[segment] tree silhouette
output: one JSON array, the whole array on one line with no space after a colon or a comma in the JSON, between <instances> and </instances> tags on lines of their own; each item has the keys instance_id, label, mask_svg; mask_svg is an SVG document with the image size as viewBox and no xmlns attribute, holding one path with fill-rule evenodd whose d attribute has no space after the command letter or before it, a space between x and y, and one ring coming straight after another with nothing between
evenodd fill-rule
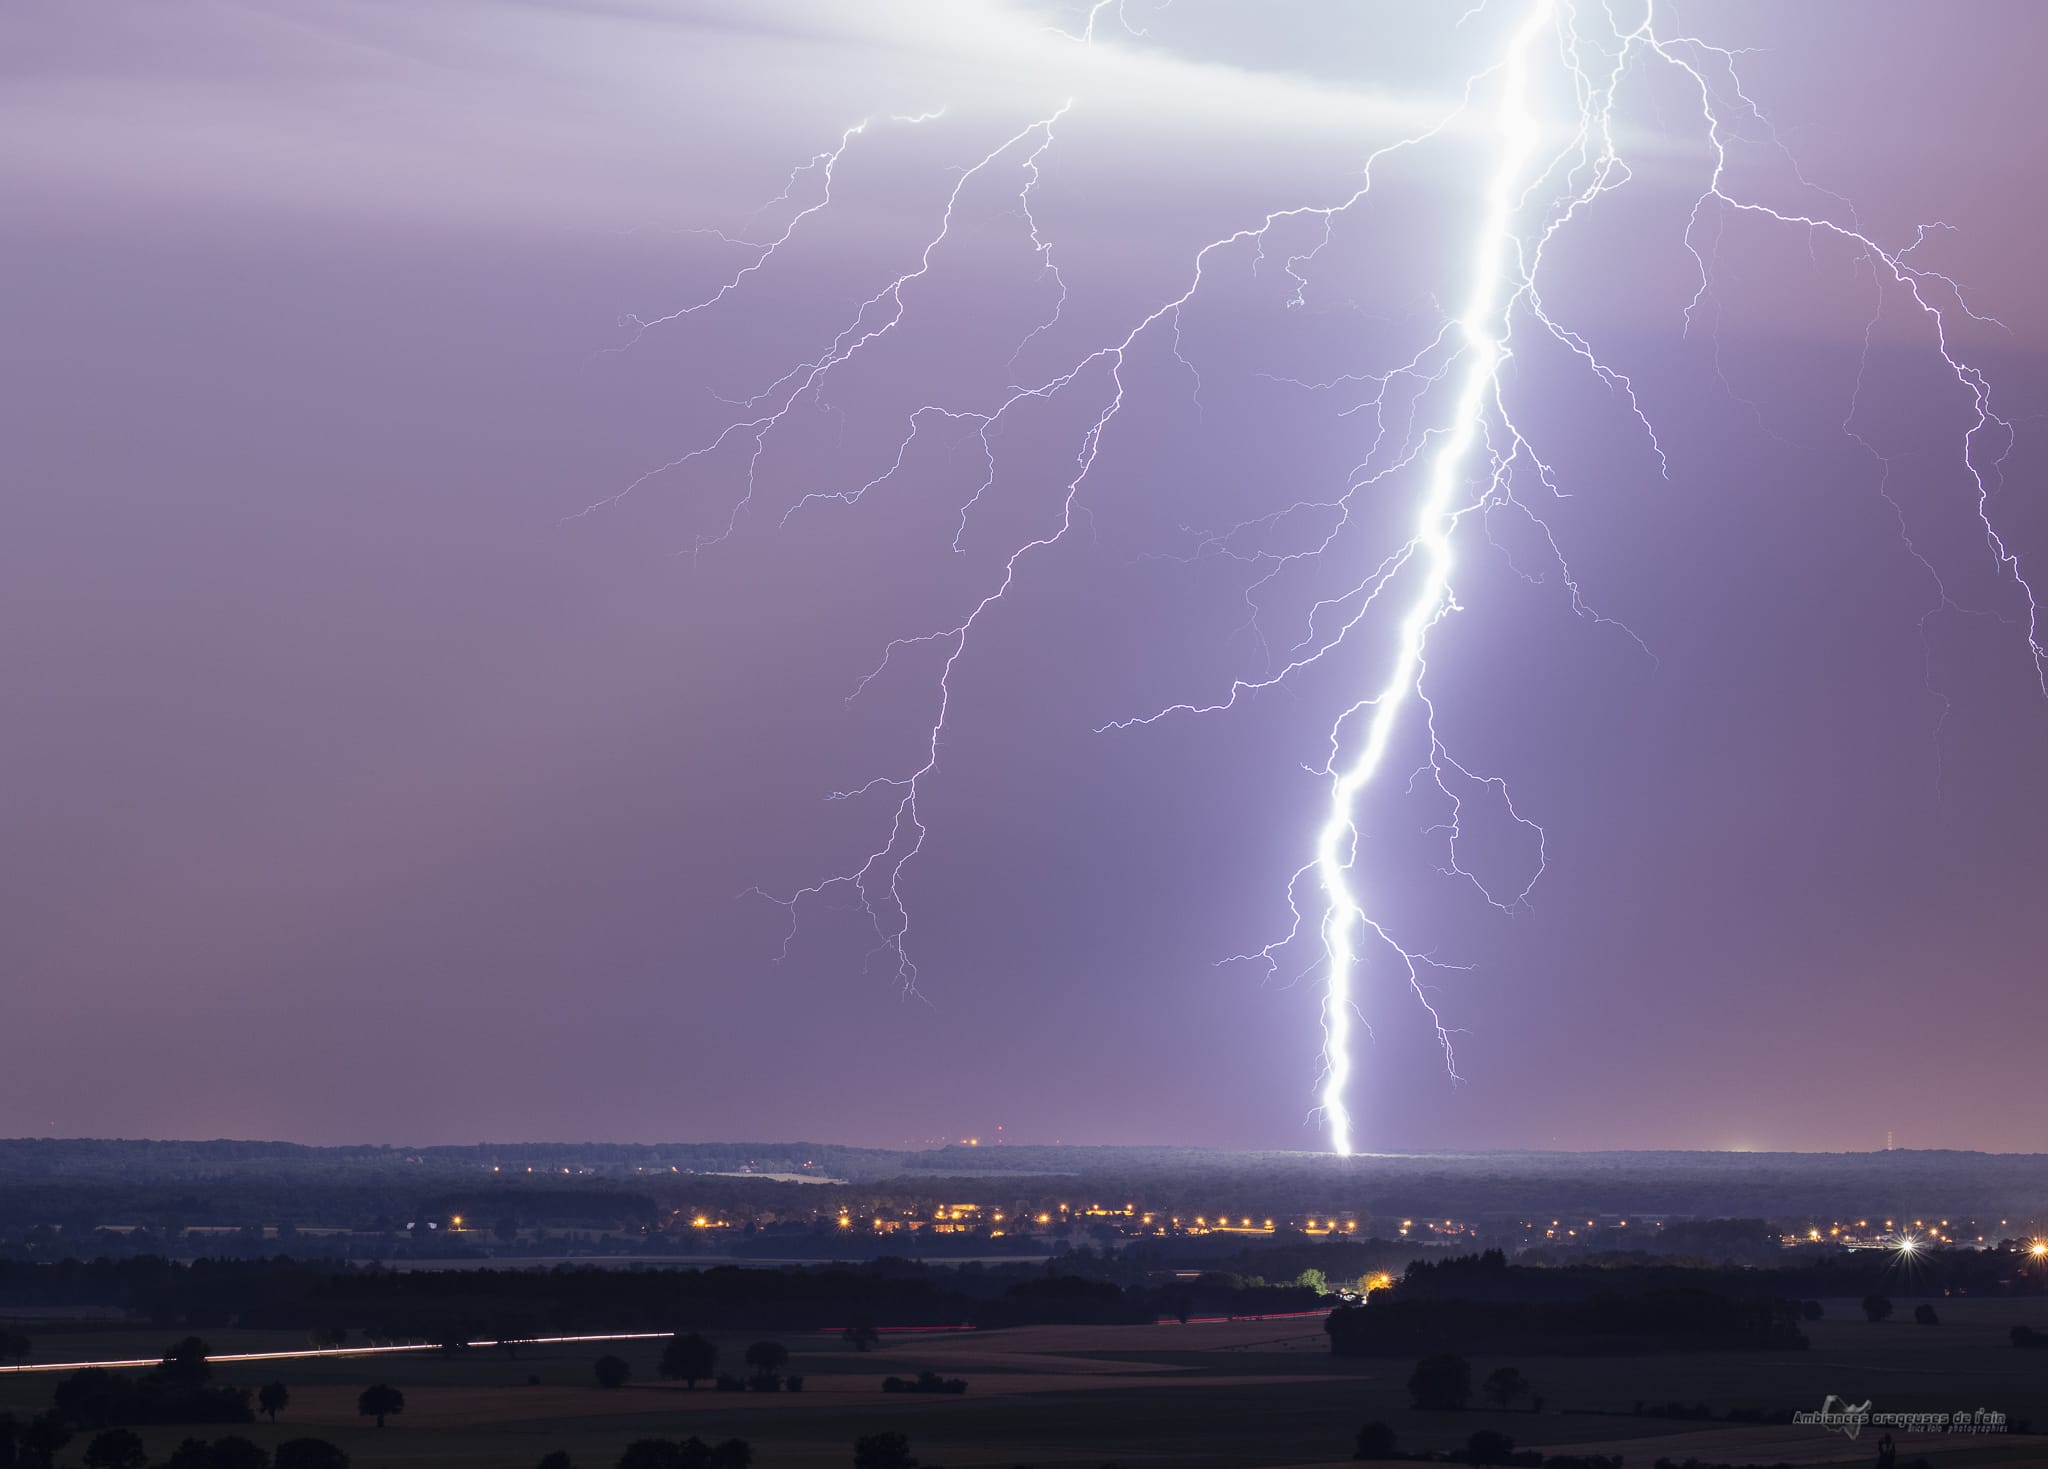
<instances>
[{"instance_id":1,"label":"tree silhouette","mask_svg":"<svg viewBox=\"0 0 2048 1469\"><path fill-rule=\"evenodd\" d=\"M192 1388L204 1385L211 1379L211 1367L207 1360L211 1350L208 1344L196 1336L188 1336L171 1347L156 1370L160 1376L181 1386Z\"/></svg>"},{"instance_id":2,"label":"tree silhouette","mask_svg":"<svg viewBox=\"0 0 2048 1469\"><path fill-rule=\"evenodd\" d=\"M22 1463L32 1469L46 1469L56 1455L73 1437L72 1429L62 1416L53 1412L45 1412L29 1420L20 1437Z\"/></svg>"},{"instance_id":3,"label":"tree silhouette","mask_svg":"<svg viewBox=\"0 0 2048 1469\"><path fill-rule=\"evenodd\" d=\"M778 1341L765 1340L755 1342L748 1346L744 1355L744 1362L763 1374L773 1374L778 1372L788 1363L790 1354L785 1345Z\"/></svg>"},{"instance_id":4,"label":"tree silhouette","mask_svg":"<svg viewBox=\"0 0 2048 1469\"><path fill-rule=\"evenodd\" d=\"M1443 1354L1422 1359L1412 1373L1408 1385L1415 1406L1426 1409L1453 1410L1463 1408L1471 1391L1471 1366L1464 1357L1453 1354Z\"/></svg>"},{"instance_id":5,"label":"tree silhouette","mask_svg":"<svg viewBox=\"0 0 2048 1469\"><path fill-rule=\"evenodd\" d=\"M1470 1462L1475 1465L1486 1466L1508 1464L1514 1452L1514 1439L1493 1429L1482 1429L1471 1434L1467 1442L1466 1453Z\"/></svg>"},{"instance_id":6,"label":"tree silhouette","mask_svg":"<svg viewBox=\"0 0 2048 1469\"><path fill-rule=\"evenodd\" d=\"M700 1380L710 1377L715 1369L718 1351L714 1343L696 1333L678 1333L664 1345L659 1364L660 1375L665 1378L684 1380L692 1390Z\"/></svg>"},{"instance_id":7,"label":"tree silhouette","mask_svg":"<svg viewBox=\"0 0 2048 1469\"><path fill-rule=\"evenodd\" d=\"M595 1376L600 1387L606 1389L616 1389L624 1385L631 1373L630 1363L615 1355L607 1355L599 1357L594 1364Z\"/></svg>"},{"instance_id":8,"label":"tree silhouette","mask_svg":"<svg viewBox=\"0 0 2048 1469\"><path fill-rule=\"evenodd\" d=\"M246 1438L231 1436L215 1440L208 1450L208 1463L211 1469L270 1469L269 1455L259 1446Z\"/></svg>"},{"instance_id":9,"label":"tree silhouette","mask_svg":"<svg viewBox=\"0 0 2048 1469\"><path fill-rule=\"evenodd\" d=\"M1499 1408L1505 1409L1530 1392L1530 1383L1519 1370L1511 1366L1504 1366L1497 1369L1484 1380L1481 1387L1483 1394Z\"/></svg>"},{"instance_id":10,"label":"tree silhouette","mask_svg":"<svg viewBox=\"0 0 2048 1469\"><path fill-rule=\"evenodd\" d=\"M145 1469L148 1457L141 1439L131 1431L117 1428L102 1432L93 1439L85 1451L82 1462L86 1469Z\"/></svg>"},{"instance_id":11,"label":"tree silhouette","mask_svg":"<svg viewBox=\"0 0 2048 1469\"><path fill-rule=\"evenodd\" d=\"M308 1437L286 1441L278 1446L274 1461L274 1469L348 1469L349 1461L347 1454L335 1444L323 1439Z\"/></svg>"},{"instance_id":12,"label":"tree silhouette","mask_svg":"<svg viewBox=\"0 0 2048 1469\"><path fill-rule=\"evenodd\" d=\"M288 1386L282 1382L273 1381L259 1388L257 1396L259 1408L274 1425L278 1413L289 1405L290 1395Z\"/></svg>"},{"instance_id":13,"label":"tree silhouette","mask_svg":"<svg viewBox=\"0 0 2048 1469\"><path fill-rule=\"evenodd\" d=\"M863 1353L873 1350L879 1343L879 1331L872 1321L862 1317L844 1329L841 1338L858 1351Z\"/></svg>"},{"instance_id":14,"label":"tree silhouette","mask_svg":"<svg viewBox=\"0 0 2048 1469\"><path fill-rule=\"evenodd\" d=\"M0 1361L19 1362L27 1358L31 1350L31 1342L27 1336L17 1331L9 1330L0 1330Z\"/></svg>"},{"instance_id":15,"label":"tree silhouette","mask_svg":"<svg viewBox=\"0 0 2048 1469\"><path fill-rule=\"evenodd\" d=\"M544 1456L539 1462L537 1469L574 1469L573 1459L566 1451L556 1450Z\"/></svg>"},{"instance_id":16,"label":"tree silhouette","mask_svg":"<svg viewBox=\"0 0 2048 1469\"><path fill-rule=\"evenodd\" d=\"M918 1460L911 1454L907 1438L902 1433L890 1431L867 1436L857 1439L854 1448L854 1469L918 1469Z\"/></svg>"},{"instance_id":17,"label":"tree silhouette","mask_svg":"<svg viewBox=\"0 0 2048 1469\"><path fill-rule=\"evenodd\" d=\"M401 1391L386 1384L379 1383L366 1388L358 1399L358 1415L374 1418L378 1429L384 1428L386 1417L401 1414L404 1408L404 1397Z\"/></svg>"},{"instance_id":18,"label":"tree silhouette","mask_svg":"<svg viewBox=\"0 0 2048 1469\"><path fill-rule=\"evenodd\" d=\"M716 1445L711 1452L711 1464L714 1469L752 1469L753 1453L750 1443L745 1439L731 1438Z\"/></svg>"},{"instance_id":19,"label":"tree silhouette","mask_svg":"<svg viewBox=\"0 0 2048 1469\"><path fill-rule=\"evenodd\" d=\"M1914 1320L1917 1325L1939 1325L1938 1315L1930 1304L1923 1303L1916 1306L1914 1312Z\"/></svg>"},{"instance_id":20,"label":"tree silhouette","mask_svg":"<svg viewBox=\"0 0 2048 1469\"><path fill-rule=\"evenodd\" d=\"M1353 1458L1357 1460L1376 1460L1395 1458L1398 1453L1398 1440L1395 1432L1386 1422L1374 1421L1364 1425L1358 1432Z\"/></svg>"},{"instance_id":21,"label":"tree silhouette","mask_svg":"<svg viewBox=\"0 0 2048 1469\"><path fill-rule=\"evenodd\" d=\"M1867 1319L1873 1323L1883 1322L1893 1314L1893 1304L1889 1298L1879 1294L1871 1294L1863 1298L1862 1307Z\"/></svg>"}]
</instances>

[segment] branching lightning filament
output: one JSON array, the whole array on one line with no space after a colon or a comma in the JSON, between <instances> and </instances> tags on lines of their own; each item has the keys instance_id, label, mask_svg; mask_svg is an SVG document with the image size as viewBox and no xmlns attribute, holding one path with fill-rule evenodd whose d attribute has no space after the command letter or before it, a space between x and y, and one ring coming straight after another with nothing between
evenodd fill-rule
<instances>
[{"instance_id":1,"label":"branching lightning filament","mask_svg":"<svg viewBox=\"0 0 2048 1469\"><path fill-rule=\"evenodd\" d=\"M1032 379L1022 366L1063 339L1069 280L1037 207L1039 186L1058 165L1063 124L1088 98L1057 99L979 156L968 155L909 265L820 331L823 347L730 403L730 423L586 510L599 510L665 475L704 473L716 452L737 446L746 467L712 544L732 536L755 505L759 466L773 436L798 432L796 414L911 323L971 190L1003 190L1037 270L1021 287L1051 302L1025 334L999 345L1015 384L983 401L923 402L906 415L892 452L775 509L780 523L799 513L846 513L902 471L921 434L964 435L976 467L961 481L955 552L996 483L1003 435L1026 410L1055 401L1083 405L1067 471L1047 486L1047 527L1006 547L960 617L888 641L849 696L858 697L899 660L930 659L931 725L899 765L831 798L882 810L872 847L851 867L772 898L787 908L792 935L805 905L836 891L856 900L904 992L919 988L906 883L927 838L923 796L941 760L957 667L973 653L981 627L1046 548L1066 540L1094 487L1103 447L1136 392L1136 349L1157 340L1201 386L1201 370L1183 351L1183 313L1222 272L1281 268L1301 305L1339 220L1360 212L1389 160L1458 139L1479 143L1483 162L1461 186L1467 224L1443 248L1463 268L1452 310L1416 350L1386 368L1298 388L1353 397L1341 413L1371 425L1370 444L1342 485L1203 536L1196 551L1245 564L1246 627L1270 661L1218 692L1102 725L1131 739L1165 718L1221 714L1319 664L1361 692L1321 735L1327 802L1308 857L1281 890L1292 921L1276 940L1241 956L1276 971L1283 949L1313 945L1322 980L1319 1108L1332 1150L1349 1154L1360 1142L1351 1103L1363 981L1382 971L1402 979L1425 1010L1451 1076L1457 1076L1451 1035L1425 974L1447 966L1403 941L1359 863L1371 805L1405 739L1424 751L1408 783L1443 803L1444 870L1505 911L1523 907L1544 870L1546 839L1501 782L1454 754L1429 693L1430 634L1459 609L1455 575L1494 515L1512 515L1532 528L1573 613L1607 633L1643 641L1590 606L1542 509L1562 492L1536 424L1518 422L1509 368L1520 337L1560 347L1631 416L1645 471L1668 477L1671 464L1635 382L1547 304L1545 258L1555 239L1632 178L1617 101L1625 78L1654 76L1686 96L1695 146L1706 160L1683 232L1699 282L1673 333L1691 329L1714 290L1712 235L1726 220L1743 217L1836 249L1912 307L1969 420L1954 450L1993 569L2011 592L2034 676L2048 695L2048 655L2035 591L1992 514L1999 468L2013 429L1993 408L1990 382L1956 345L1958 321L1980 321L1953 279L1921 263L1926 232L1895 248L1864 232L1844 203L1831 215L1746 194L1732 175L1728 141L1746 123L1783 147L1738 76L1739 51L1662 29L1655 7L1516 0L1493 54L1478 56L1455 101L1366 157L1356 187L1259 215L1194 250L1178 291L1072 351L1058 371ZM842 162L888 127L862 121L792 173L757 241L726 238L745 263L696 302L630 324L634 341L764 289L776 256L801 231L829 228ZM1461 860L1465 801L1482 797L1530 837L1535 856L1523 877L1502 887ZM1289 640L1273 643L1263 600L1281 573L1310 564L1331 580ZM1354 510L1401 496L1404 542L1362 553ZM1142 33L1113 5L1093 3L1072 44L1105 48ZM1930 561L1908 543L1944 605L1953 605ZM888 120L911 128L933 123L935 112Z\"/></svg>"}]
</instances>

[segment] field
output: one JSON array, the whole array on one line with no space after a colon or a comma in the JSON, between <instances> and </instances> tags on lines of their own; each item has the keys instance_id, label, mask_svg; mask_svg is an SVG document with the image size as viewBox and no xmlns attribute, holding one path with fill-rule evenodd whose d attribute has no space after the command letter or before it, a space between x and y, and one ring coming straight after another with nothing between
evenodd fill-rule
<instances>
[{"instance_id":1,"label":"field","mask_svg":"<svg viewBox=\"0 0 2048 1469\"><path fill-rule=\"evenodd\" d=\"M278 1425L237 1430L266 1444L310 1432L343 1444L357 1469L415 1466L528 1469L550 1449L567 1448L581 1469L608 1469L626 1442L645 1436L749 1439L761 1469L846 1469L857 1435L899 1429L927 1466L1187 1466L1198 1469L1346 1464L1358 1425L1377 1418L1395 1426L1406 1448L1452 1448L1477 1428L1494 1427L1526 1446L1622 1452L1639 1469L1665 1454L1736 1462L1871 1463L1876 1429L1853 1441L1815 1428L1711 1425L1633 1415L1636 1402L1704 1402L1716 1411L1818 1409L1829 1393L1883 1412L1992 1409L2048 1429L2048 1359L2010 1347L2007 1331L2018 1321L2048 1327L2036 1302L1941 1301L1942 1326L1866 1323L1851 1301L1830 1302L1805 1354L1678 1354L1615 1358L1521 1356L1514 1361L1544 1398L1543 1410L1420 1413L1407 1405L1408 1361L1333 1360L1316 1319L1117 1327L1038 1327L889 1338L877 1352L859 1355L830 1333L783 1337L807 1386L800 1394L740 1395L662 1382L655 1371L658 1342L527 1347L515 1358L499 1351L224 1365L219 1376L242 1385L283 1380L293 1396ZM126 1326L37 1331L37 1359L123 1358L163 1349L165 1333ZM2048 1438L1901 1438L1905 1458L1923 1453L1941 1464L2048 1465ZM970 1380L964 1397L883 1395L880 1379L928 1369ZM0 1371L0 1411L32 1412L46 1405L55 1375ZM381 1432L355 1414L356 1393L380 1379L404 1390L406 1410ZM290 1350L304 1342L272 1333L208 1332L215 1351ZM610 1392L595 1386L590 1363L609 1350L633 1364L630 1384ZM748 1334L718 1335L722 1363L738 1366ZM183 1430L144 1430L152 1454L164 1454ZM1475 1359L1476 1377L1503 1363Z\"/></svg>"}]
</instances>

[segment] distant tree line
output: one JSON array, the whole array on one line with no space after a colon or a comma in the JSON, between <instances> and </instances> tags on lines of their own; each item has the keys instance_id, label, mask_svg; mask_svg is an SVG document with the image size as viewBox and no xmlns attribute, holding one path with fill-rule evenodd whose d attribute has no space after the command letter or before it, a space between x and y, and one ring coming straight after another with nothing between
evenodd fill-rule
<instances>
[{"instance_id":1,"label":"distant tree line","mask_svg":"<svg viewBox=\"0 0 2048 1469\"><path fill-rule=\"evenodd\" d=\"M350 1340L456 1343L481 1339L503 1341L580 1332L752 1326L804 1330L859 1321L875 1326L1142 1323L1194 1311L1239 1314L1315 1309L1324 1299L1313 1287L1256 1284L1223 1274L1154 1286L1077 1274L1060 1262L948 1269L897 1260L852 1266L615 1271L602 1269L411 1271L343 1269L290 1260L173 1262L139 1259L30 1266L0 1264L0 1305L109 1306L169 1324L300 1330L329 1344ZM1079 1259L1072 1268L1090 1272L1093 1263Z\"/></svg>"},{"instance_id":2,"label":"distant tree line","mask_svg":"<svg viewBox=\"0 0 2048 1469\"><path fill-rule=\"evenodd\" d=\"M1518 1351L1599 1352L1694 1350L1803 1350L1807 1345L1796 1302L1726 1296L1709 1290L1661 1290L1632 1295L1601 1295L1566 1301L1469 1300L1451 1297L1407 1297L1397 1290L1359 1306L1336 1309L1325 1322L1333 1353L1346 1356L1409 1355L1419 1351L1500 1352Z\"/></svg>"}]
</instances>

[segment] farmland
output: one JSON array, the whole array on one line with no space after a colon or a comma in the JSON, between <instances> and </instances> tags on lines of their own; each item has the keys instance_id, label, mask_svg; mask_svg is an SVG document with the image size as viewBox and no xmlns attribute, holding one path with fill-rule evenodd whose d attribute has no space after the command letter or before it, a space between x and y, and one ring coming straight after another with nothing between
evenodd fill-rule
<instances>
[{"instance_id":1,"label":"farmland","mask_svg":"<svg viewBox=\"0 0 2048 1469\"><path fill-rule=\"evenodd\" d=\"M856 1436L901 1430L927 1466L1202 1466L1207 1469L1347 1463L1360 1424L1385 1420L1408 1450L1451 1449L1478 1428L1496 1428L1528 1447L1618 1452L1645 1469L1660 1455L1736 1462L1869 1463L1874 1430L1857 1440L1784 1422L1791 1410L1818 1408L1829 1393L1892 1412L1992 1408L2012 1419L2048 1423L2048 1374L2034 1354L2014 1351L2007 1337L2013 1324L2046 1325L2035 1301L1944 1301L1939 1327L1865 1322L1854 1301L1829 1301L1802 1354L1679 1353L1621 1358L1521 1355L1513 1361L1543 1398L1542 1406L1421 1413L1408 1405L1408 1362L1332 1358L1318 1319L1018 1328L887 1336L873 1353L856 1352L836 1331L781 1332L804 1390L763 1395L691 1388L659 1378L659 1342L583 1343L376 1358L334 1357L223 1365L218 1376L243 1386L282 1380L292 1397L278 1424L236 1429L265 1445L311 1433L343 1445L357 1469L436 1465L522 1469L562 1448L584 1469L606 1469L630 1440L650 1436L748 1439L762 1469L844 1469ZM128 1325L38 1332L36 1357L44 1362L145 1356L163 1349L162 1332ZM2042 1439L2012 1434L1900 1442L1940 1464L2039 1464L2048 1458ZM60 1373L0 1371L0 1411L39 1411ZM923 1370L968 1380L969 1392L956 1397L884 1394L881 1379ZM215 1353L303 1349L302 1335L227 1329L207 1334ZM1637 1404L1702 1404L1722 1420L1733 1410L1773 1415L1773 1424L1702 1423L1637 1414ZM406 1408L381 1431L356 1413L357 1393L374 1380L402 1389ZM599 1388L591 1364L609 1351L631 1364L625 1387ZM753 1333L713 1332L722 1364L738 1363ZM184 1429L143 1429L152 1454L165 1454ZM1474 1358L1476 1378L1506 1363Z\"/></svg>"}]
</instances>

